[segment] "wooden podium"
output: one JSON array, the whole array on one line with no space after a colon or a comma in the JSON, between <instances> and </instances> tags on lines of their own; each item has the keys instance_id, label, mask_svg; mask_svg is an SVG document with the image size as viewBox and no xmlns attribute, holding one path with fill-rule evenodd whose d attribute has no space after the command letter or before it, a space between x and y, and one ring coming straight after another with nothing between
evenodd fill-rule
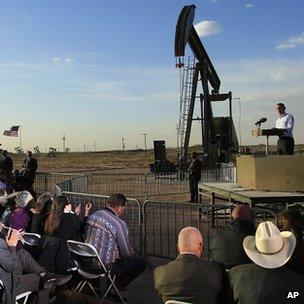
<instances>
[{"instance_id":1,"label":"wooden podium","mask_svg":"<svg viewBox=\"0 0 304 304\"><path fill-rule=\"evenodd\" d=\"M256 137L261 136L265 136L266 138L266 155L270 154L269 153L269 136L281 136L283 135L285 130L283 129L278 129L274 128L270 129L265 129L257 128L253 130L252 131L252 135Z\"/></svg>"}]
</instances>

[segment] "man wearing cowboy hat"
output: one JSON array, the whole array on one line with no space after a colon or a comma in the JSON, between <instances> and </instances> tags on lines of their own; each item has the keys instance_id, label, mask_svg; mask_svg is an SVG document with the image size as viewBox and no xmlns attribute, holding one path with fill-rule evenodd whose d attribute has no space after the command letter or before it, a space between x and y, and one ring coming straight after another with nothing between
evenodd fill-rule
<instances>
[{"instance_id":1,"label":"man wearing cowboy hat","mask_svg":"<svg viewBox=\"0 0 304 304\"><path fill-rule=\"evenodd\" d=\"M243 244L244 249L249 258L255 263L253 264L245 264L232 268L229 273L231 291L229 303L262 304L304 303L304 277L283 267L290 258L294 250L296 243L296 239L292 232L286 231L280 232L278 228L271 222L264 222L259 224L255 236L248 236L244 239Z\"/></svg>"}]
</instances>

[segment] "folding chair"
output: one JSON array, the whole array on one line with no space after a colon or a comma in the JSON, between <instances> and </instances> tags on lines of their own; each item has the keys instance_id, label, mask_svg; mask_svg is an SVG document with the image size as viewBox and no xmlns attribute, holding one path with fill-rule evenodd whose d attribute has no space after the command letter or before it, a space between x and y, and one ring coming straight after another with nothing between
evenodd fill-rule
<instances>
[{"instance_id":1,"label":"folding chair","mask_svg":"<svg viewBox=\"0 0 304 304\"><path fill-rule=\"evenodd\" d=\"M25 292L19 295L17 295L15 303L18 304L26 304L28 300L29 296L31 293L32 292L28 291L26 292ZM21 302L19 302L19 300L24 300Z\"/></svg>"},{"instance_id":2,"label":"folding chair","mask_svg":"<svg viewBox=\"0 0 304 304\"><path fill-rule=\"evenodd\" d=\"M23 236L21 240L22 243L31 246L38 246L41 238L42 237L38 234L34 233L30 233L26 232ZM3 224L2 225L2 234L7 235L8 231L9 231L10 227L8 227Z\"/></svg>"},{"instance_id":3,"label":"folding chair","mask_svg":"<svg viewBox=\"0 0 304 304\"><path fill-rule=\"evenodd\" d=\"M15 303L18 304L26 304L28 300L29 296L31 293L31 291L26 291L28 292L25 292L21 294L17 295ZM4 285L1 279L0 282L0 293L1 295L4 291ZM23 300L23 302L19 302L19 300Z\"/></svg>"},{"instance_id":4,"label":"folding chair","mask_svg":"<svg viewBox=\"0 0 304 304\"><path fill-rule=\"evenodd\" d=\"M193 303L179 301L173 300L169 300L164 303L166 304L191 304Z\"/></svg>"},{"instance_id":5,"label":"folding chair","mask_svg":"<svg viewBox=\"0 0 304 304\"><path fill-rule=\"evenodd\" d=\"M34 233L25 233L22 238L21 241L24 244L31 246L38 246L40 242L41 238L42 237L38 234Z\"/></svg>"},{"instance_id":6,"label":"folding chair","mask_svg":"<svg viewBox=\"0 0 304 304\"><path fill-rule=\"evenodd\" d=\"M98 296L91 283L90 280L96 279L102 277L104 277L108 279L110 283L100 302L102 303L112 288L115 290L121 302L125 304L125 302L122 297L115 283L116 276L114 275L112 276L110 272L103 263L99 256L98 252L93 245L76 241L68 240L67 243L68 247L77 266L77 272L81 275L82 279L77 286L75 292L81 292L85 285L87 284L98 299ZM97 265L93 267L88 266L88 262L93 263L91 262L95 261Z\"/></svg>"}]
</instances>

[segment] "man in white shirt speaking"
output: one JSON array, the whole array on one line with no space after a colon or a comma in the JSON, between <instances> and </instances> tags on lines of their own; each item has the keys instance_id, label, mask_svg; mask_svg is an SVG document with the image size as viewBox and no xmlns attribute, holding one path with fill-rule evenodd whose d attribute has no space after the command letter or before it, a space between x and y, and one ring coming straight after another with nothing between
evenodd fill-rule
<instances>
[{"instance_id":1,"label":"man in white shirt speaking","mask_svg":"<svg viewBox=\"0 0 304 304\"><path fill-rule=\"evenodd\" d=\"M281 155L293 155L294 153L294 140L292 132L293 131L294 123L294 116L285 112L286 107L283 103L279 103L276 105L276 109L279 115L279 117L276 121L276 129L284 129L284 133L281 137L280 135L277 144L278 154Z\"/></svg>"}]
</instances>

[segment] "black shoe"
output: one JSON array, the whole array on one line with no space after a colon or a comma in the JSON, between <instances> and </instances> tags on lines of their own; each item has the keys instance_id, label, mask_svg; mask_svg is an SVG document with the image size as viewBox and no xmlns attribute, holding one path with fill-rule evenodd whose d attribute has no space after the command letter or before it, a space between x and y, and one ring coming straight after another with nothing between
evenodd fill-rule
<instances>
[{"instance_id":1,"label":"black shoe","mask_svg":"<svg viewBox=\"0 0 304 304\"><path fill-rule=\"evenodd\" d=\"M53 273L45 273L43 276L41 275L43 283L44 284L52 284L56 286L60 286L66 284L72 277L72 275L57 275Z\"/></svg>"}]
</instances>

